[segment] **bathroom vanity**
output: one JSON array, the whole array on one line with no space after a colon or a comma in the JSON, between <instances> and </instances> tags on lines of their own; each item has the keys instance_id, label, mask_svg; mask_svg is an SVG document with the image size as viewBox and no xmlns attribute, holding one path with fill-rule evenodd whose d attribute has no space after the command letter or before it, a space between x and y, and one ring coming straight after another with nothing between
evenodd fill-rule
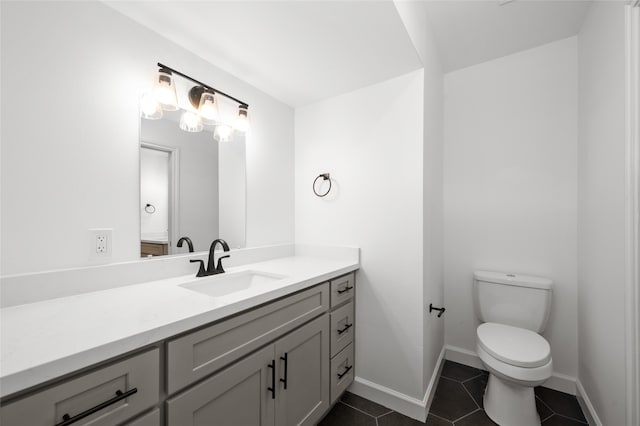
<instances>
[{"instance_id":1,"label":"bathroom vanity","mask_svg":"<svg viewBox=\"0 0 640 426\"><path fill-rule=\"evenodd\" d=\"M206 278L180 277L84 294L2 309L3 323L2 373L3 396L0 419L4 426L21 425L39 426L88 425L183 426L211 424L212 419L219 425L284 425L317 423L354 379L355 275L358 263L295 256L228 269L228 273ZM42 337L49 345L51 351L39 353L48 345L38 341L37 326L26 324L24 338L15 340L20 326L15 321L30 308L31 321L48 317L53 324L41 324ZM63 356L55 345L64 345L84 334L92 336ZM70 327L69 334L61 330L47 333L75 315L86 318ZM29 353L30 360L18 360L15 352ZM115 315L112 324L96 325L111 315ZM58 312L63 318L49 317L54 312Z\"/></svg>"}]
</instances>

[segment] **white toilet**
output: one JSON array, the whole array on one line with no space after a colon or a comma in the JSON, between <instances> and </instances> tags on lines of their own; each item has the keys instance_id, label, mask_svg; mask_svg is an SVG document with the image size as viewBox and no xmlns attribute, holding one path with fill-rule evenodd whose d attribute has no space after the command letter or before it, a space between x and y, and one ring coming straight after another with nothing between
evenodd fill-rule
<instances>
[{"instance_id":1,"label":"white toilet","mask_svg":"<svg viewBox=\"0 0 640 426\"><path fill-rule=\"evenodd\" d=\"M540 426L540 420L536 410L534 388L550 378L552 373L552 362L549 343L539 334L545 328L549 314L552 294L552 281L545 278L494 272L478 271L474 273L474 293L478 317L483 322L477 329L477 353L490 373L488 384L484 396L484 409L488 416L500 426Z\"/></svg>"}]
</instances>

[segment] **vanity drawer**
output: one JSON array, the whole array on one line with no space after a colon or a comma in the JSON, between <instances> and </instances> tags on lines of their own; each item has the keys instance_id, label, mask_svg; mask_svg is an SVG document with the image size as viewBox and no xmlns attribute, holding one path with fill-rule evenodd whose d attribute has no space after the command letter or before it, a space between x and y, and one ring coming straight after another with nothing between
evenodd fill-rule
<instances>
[{"instance_id":1,"label":"vanity drawer","mask_svg":"<svg viewBox=\"0 0 640 426\"><path fill-rule=\"evenodd\" d=\"M354 379L354 355L353 344L350 344L331 360L331 393L331 404L333 404L353 381Z\"/></svg>"},{"instance_id":2,"label":"vanity drawer","mask_svg":"<svg viewBox=\"0 0 640 426\"><path fill-rule=\"evenodd\" d=\"M351 273L349 274L330 281L331 291L331 308L335 307L347 301L352 299L355 289L355 273Z\"/></svg>"},{"instance_id":3,"label":"vanity drawer","mask_svg":"<svg viewBox=\"0 0 640 426\"><path fill-rule=\"evenodd\" d=\"M354 303L352 301L330 313L331 319L331 339L330 344L331 352L331 356L334 356L353 341L354 331Z\"/></svg>"},{"instance_id":4,"label":"vanity drawer","mask_svg":"<svg viewBox=\"0 0 640 426\"><path fill-rule=\"evenodd\" d=\"M329 284L325 283L311 288L245 313L222 321L211 326L168 342L167 349L167 381L168 393L171 394L229 364L239 358L255 350L328 310L329 306Z\"/></svg>"},{"instance_id":5,"label":"vanity drawer","mask_svg":"<svg viewBox=\"0 0 640 426\"><path fill-rule=\"evenodd\" d=\"M98 369L31 395L2 407L0 411L0 423L4 426L50 426L57 425L64 421L66 414L73 418L103 404L102 408L76 422L72 425L110 426L119 424L156 404L159 398L159 350L155 348L146 352ZM118 400L118 392L128 396Z\"/></svg>"}]
</instances>

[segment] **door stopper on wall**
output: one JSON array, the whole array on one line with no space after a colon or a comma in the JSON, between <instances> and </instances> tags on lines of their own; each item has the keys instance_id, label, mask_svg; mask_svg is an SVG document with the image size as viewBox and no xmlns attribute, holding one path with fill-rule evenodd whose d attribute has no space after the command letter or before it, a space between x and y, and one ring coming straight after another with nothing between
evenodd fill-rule
<instances>
[{"instance_id":1,"label":"door stopper on wall","mask_svg":"<svg viewBox=\"0 0 640 426\"><path fill-rule=\"evenodd\" d=\"M439 318L443 315L446 309L444 307L440 308L433 307L433 306L431 303L429 306L429 312L435 311L439 311L439 314L436 316Z\"/></svg>"}]
</instances>

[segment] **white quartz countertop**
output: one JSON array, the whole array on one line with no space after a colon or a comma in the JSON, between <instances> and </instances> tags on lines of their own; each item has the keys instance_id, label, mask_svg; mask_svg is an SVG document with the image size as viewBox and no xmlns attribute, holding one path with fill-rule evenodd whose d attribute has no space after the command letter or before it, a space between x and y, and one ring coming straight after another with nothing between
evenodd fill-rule
<instances>
[{"instance_id":1,"label":"white quartz countertop","mask_svg":"<svg viewBox=\"0 0 640 426\"><path fill-rule=\"evenodd\" d=\"M248 270L285 276L256 288L216 298L179 286L196 278L192 275L166 279L3 308L0 312L0 395L3 397L130 351L253 307L355 270L359 267L358 261L331 259L307 256L292 256L227 269L226 276Z\"/></svg>"}]
</instances>

